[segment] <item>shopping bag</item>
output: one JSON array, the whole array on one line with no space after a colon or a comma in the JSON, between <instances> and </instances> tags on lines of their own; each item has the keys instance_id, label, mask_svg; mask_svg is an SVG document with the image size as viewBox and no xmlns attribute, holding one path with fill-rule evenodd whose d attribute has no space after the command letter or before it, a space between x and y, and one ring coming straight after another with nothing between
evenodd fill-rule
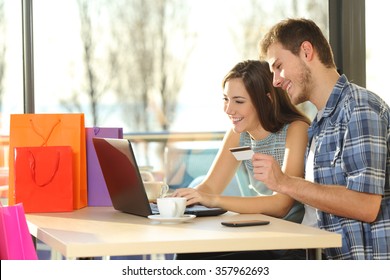
<instances>
[{"instance_id":1,"label":"shopping bag","mask_svg":"<svg viewBox=\"0 0 390 280\"><path fill-rule=\"evenodd\" d=\"M29 232L27 225L23 204L18 204L11 206L4 206L0 204L0 260L38 260L32 237Z\"/></svg>"},{"instance_id":2,"label":"shopping bag","mask_svg":"<svg viewBox=\"0 0 390 280\"><path fill-rule=\"evenodd\" d=\"M14 179L14 147L53 146L71 146L73 154L73 209L78 209L87 206L86 147L84 114L11 114L10 123L9 176L9 205L15 204Z\"/></svg>"},{"instance_id":3,"label":"shopping bag","mask_svg":"<svg viewBox=\"0 0 390 280\"><path fill-rule=\"evenodd\" d=\"M72 164L72 150L70 146L48 146L44 147L15 147L15 154L14 168L15 178L15 203L23 203L25 213L50 212L64 212L73 210L73 187Z\"/></svg>"},{"instance_id":4,"label":"shopping bag","mask_svg":"<svg viewBox=\"0 0 390 280\"><path fill-rule=\"evenodd\" d=\"M105 181L98 160L93 144L92 140L94 137L105 138L112 138L123 139L123 128L105 127L86 127L86 132L87 164L87 171L88 193L88 206L112 206L112 204Z\"/></svg>"}]
</instances>

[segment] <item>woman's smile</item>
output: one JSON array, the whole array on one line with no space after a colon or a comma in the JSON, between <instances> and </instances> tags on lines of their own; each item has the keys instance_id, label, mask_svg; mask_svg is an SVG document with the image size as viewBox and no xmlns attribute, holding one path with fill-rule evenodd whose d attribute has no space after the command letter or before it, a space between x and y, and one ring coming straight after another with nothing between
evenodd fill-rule
<instances>
[{"instance_id":1,"label":"woman's smile","mask_svg":"<svg viewBox=\"0 0 390 280\"><path fill-rule=\"evenodd\" d=\"M239 118L237 117L231 117L231 119L233 122L233 124L237 124L238 123L245 118L241 117Z\"/></svg>"}]
</instances>

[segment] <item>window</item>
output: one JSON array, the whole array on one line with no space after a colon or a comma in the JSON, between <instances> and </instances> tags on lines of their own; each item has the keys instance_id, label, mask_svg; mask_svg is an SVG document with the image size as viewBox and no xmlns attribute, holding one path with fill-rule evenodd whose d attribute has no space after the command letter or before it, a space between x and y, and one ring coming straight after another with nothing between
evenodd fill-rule
<instances>
[{"instance_id":1,"label":"window","mask_svg":"<svg viewBox=\"0 0 390 280\"><path fill-rule=\"evenodd\" d=\"M159 132L223 132L230 126L222 108L221 81L226 72L241 59L257 59L257 42L267 29L282 18L299 16L312 18L328 33L327 0L282 0L278 1L230 0L197 1L189 0L95 0L30 0L33 7L33 29L35 113L85 112L86 126L106 126L123 127L125 134ZM21 10L20 1L0 0L0 10L4 11L6 21L0 22L1 44L7 45L5 74L2 82L2 103L1 134L7 136L9 132L9 114L14 113L23 113L23 80ZM158 163L148 161L156 155L143 155L141 164L161 165L162 157L158 156ZM137 152L161 153L161 146L150 146Z\"/></svg>"},{"instance_id":2,"label":"window","mask_svg":"<svg viewBox=\"0 0 390 280\"><path fill-rule=\"evenodd\" d=\"M289 16L305 16L314 15L322 27L327 30L327 1L274 1L244 1L220 0L208 1L206 7L204 1L156 1L138 1L94 1L34 0L34 28L35 112L80 111L85 112L87 125L112 126L123 126L125 132L165 131L221 131L229 127L222 108L220 83L224 75L238 61L244 59L257 59L257 42L265 30L279 19ZM96 106L96 112L92 111L94 101ZM261 15L273 14L272 18Z\"/></svg>"},{"instance_id":3,"label":"window","mask_svg":"<svg viewBox=\"0 0 390 280\"><path fill-rule=\"evenodd\" d=\"M388 51L383 27L383 21L388 15L387 11L390 7L390 3L376 0L372 1L366 1L366 76L366 87L380 96L390 105L390 96L387 89L387 81L389 70L388 70L390 63L390 58L387 54Z\"/></svg>"}]
</instances>

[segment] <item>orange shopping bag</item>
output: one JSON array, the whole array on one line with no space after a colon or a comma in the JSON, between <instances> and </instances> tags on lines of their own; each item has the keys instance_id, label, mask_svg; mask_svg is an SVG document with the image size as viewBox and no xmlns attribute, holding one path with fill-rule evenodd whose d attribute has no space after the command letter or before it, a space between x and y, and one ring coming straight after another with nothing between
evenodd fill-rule
<instances>
[{"instance_id":1,"label":"orange shopping bag","mask_svg":"<svg viewBox=\"0 0 390 280\"><path fill-rule=\"evenodd\" d=\"M10 119L9 180L9 205L15 204L15 176L14 172L15 150L16 147L30 147L53 146L70 146L73 152L72 163L73 189L73 209L79 209L87 206L86 148L85 128L84 119L84 114L12 114Z\"/></svg>"}]
</instances>

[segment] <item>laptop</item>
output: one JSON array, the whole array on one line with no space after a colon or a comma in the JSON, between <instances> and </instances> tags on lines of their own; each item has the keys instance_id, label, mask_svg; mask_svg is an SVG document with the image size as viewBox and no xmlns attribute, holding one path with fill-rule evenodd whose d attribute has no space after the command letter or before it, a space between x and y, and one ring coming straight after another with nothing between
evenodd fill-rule
<instances>
[{"instance_id":1,"label":"laptop","mask_svg":"<svg viewBox=\"0 0 390 280\"><path fill-rule=\"evenodd\" d=\"M99 138L92 139L97 156L108 190L114 209L123 212L140 216L146 217L159 214L157 205L149 202L143 183L132 146L131 142L127 139ZM197 215L197 217L204 216L214 216L224 214L226 210L219 208L209 208L202 205L195 205L186 207L185 214Z\"/></svg>"}]
</instances>

